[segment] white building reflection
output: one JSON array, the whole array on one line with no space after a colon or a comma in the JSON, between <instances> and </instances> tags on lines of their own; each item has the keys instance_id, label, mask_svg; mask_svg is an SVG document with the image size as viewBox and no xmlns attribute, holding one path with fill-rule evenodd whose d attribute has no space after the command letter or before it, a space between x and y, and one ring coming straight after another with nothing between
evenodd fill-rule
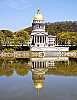
<instances>
[{"instance_id":1,"label":"white building reflection","mask_svg":"<svg viewBox=\"0 0 77 100\"><path fill-rule=\"evenodd\" d=\"M45 75L45 74L48 70L48 68L51 68L49 67L54 68L55 68L55 62L58 61L64 61L68 63L69 65L69 58L67 57L54 57L50 58L31 58L32 64L32 70L31 68L32 72L32 78L34 87L37 91L37 93L38 97L40 93L40 89L42 89L44 85Z\"/></svg>"},{"instance_id":2,"label":"white building reflection","mask_svg":"<svg viewBox=\"0 0 77 100\"><path fill-rule=\"evenodd\" d=\"M31 58L32 64L32 69L39 68L39 69L42 68L46 68L55 66L55 62L58 61L67 61L69 64L69 58L67 57L51 57L49 58Z\"/></svg>"}]
</instances>

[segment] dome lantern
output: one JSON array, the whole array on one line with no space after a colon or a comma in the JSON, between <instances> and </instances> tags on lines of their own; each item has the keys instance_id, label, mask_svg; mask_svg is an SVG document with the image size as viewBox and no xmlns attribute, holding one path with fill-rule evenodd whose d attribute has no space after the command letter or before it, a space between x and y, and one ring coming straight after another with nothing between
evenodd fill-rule
<instances>
[{"instance_id":1,"label":"dome lantern","mask_svg":"<svg viewBox=\"0 0 77 100\"><path fill-rule=\"evenodd\" d=\"M43 15L41 13L40 9L38 7L37 12L33 18L33 20L40 20L38 21L42 20L40 21L44 20L43 17Z\"/></svg>"}]
</instances>

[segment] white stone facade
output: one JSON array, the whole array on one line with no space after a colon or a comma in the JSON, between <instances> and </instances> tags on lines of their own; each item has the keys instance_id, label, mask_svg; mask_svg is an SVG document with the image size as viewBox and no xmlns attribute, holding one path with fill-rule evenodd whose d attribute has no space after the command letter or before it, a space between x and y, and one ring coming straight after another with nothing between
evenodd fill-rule
<instances>
[{"instance_id":1,"label":"white stone facade","mask_svg":"<svg viewBox=\"0 0 77 100\"><path fill-rule=\"evenodd\" d=\"M32 27L32 31L30 41L30 46L33 47L46 47L51 46L51 43L53 47L55 45L54 40L55 42L55 38L52 36L48 36L48 32L45 32L45 25L44 20L42 14L41 14L39 9L38 9L36 14L33 19ZM52 39L52 43L51 41Z\"/></svg>"},{"instance_id":2,"label":"white stone facade","mask_svg":"<svg viewBox=\"0 0 77 100\"><path fill-rule=\"evenodd\" d=\"M58 51L59 51L64 50L63 49L62 47L61 50L60 49L60 48L54 46L56 46L56 36L48 35L48 32L45 32L45 26L44 19L39 9L38 8L37 12L33 18L32 27L32 31L29 44L32 51L55 51L53 50ZM65 51L68 51L68 48L64 48Z\"/></svg>"}]
</instances>

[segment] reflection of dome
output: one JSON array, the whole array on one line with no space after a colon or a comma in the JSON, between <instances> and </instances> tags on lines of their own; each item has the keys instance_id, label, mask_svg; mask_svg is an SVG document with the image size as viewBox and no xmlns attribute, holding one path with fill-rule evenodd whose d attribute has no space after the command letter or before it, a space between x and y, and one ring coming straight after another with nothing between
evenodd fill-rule
<instances>
[{"instance_id":1,"label":"reflection of dome","mask_svg":"<svg viewBox=\"0 0 77 100\"><path fill-rule=\"evenodd\" d=\"M40 89L44 88L43 87L43 80L34 80L34 86L37 90L37 96L41 95L40 94Z\"/></svg>"},{"instance_id":2,"label":"reflection of dome","mask_svg":"<svg viewBox=\"0 0 77 100\"><path fill-rule=\"evenodd\" d=\"M38 8L37 12L33 18L33 20L43 20L43 17L39 9Z\"/></svg>"},{"instance_id":3,"label":"reflection of dome","mask_svg":"<svg viewBox=\"0 0 77 100\"><path fill-rule=\"evenodd\" d=\"M34 87L37 89L41 89L43 86L43 80L34 80Z\"/></svg>"},{"instance_id":4,"label":"reflection of dome","mask_svg":"<svg viewBox=\"0 0 77 100\"><path fill-rule=\"evenodd\" d=\"M37 89L37 94L39 97L40 91L41 88L42 90L44 83L43 85L44 78L45 80L44 74L45 76L45 72L44 69L32 69L32 78L34 83L34 87Z\"/></svg>"}]
</instances>

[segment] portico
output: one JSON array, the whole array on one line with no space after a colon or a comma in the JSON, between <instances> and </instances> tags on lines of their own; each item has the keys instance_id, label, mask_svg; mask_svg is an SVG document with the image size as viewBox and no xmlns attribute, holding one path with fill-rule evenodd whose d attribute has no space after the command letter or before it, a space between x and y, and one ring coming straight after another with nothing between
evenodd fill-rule
<instances>
[{"instance_id":1,"label":"portico","mask_svg":"<svg viewBox=\"0 0 77 100\"><path fill-rule=\"evenodd\" d=\"M34 39L34 43L46 43L46 36L40 36L42 35L38 36L40 35L36 36L35 34Z\"/></svg>"},{"instance_id":2,"label":"portico","mask_svg":"<svg viewBox=\"0 0 77 100\"><path fill-rule=\"evenodd\" d=\"M43 35L39 34L41 35L34 35L33 39L34 37L33 42L34 43L36 47L40 47L41 46L45 47L47 42L47 38L46 40L47 36Z\"/></svg>"}]
</instances>

